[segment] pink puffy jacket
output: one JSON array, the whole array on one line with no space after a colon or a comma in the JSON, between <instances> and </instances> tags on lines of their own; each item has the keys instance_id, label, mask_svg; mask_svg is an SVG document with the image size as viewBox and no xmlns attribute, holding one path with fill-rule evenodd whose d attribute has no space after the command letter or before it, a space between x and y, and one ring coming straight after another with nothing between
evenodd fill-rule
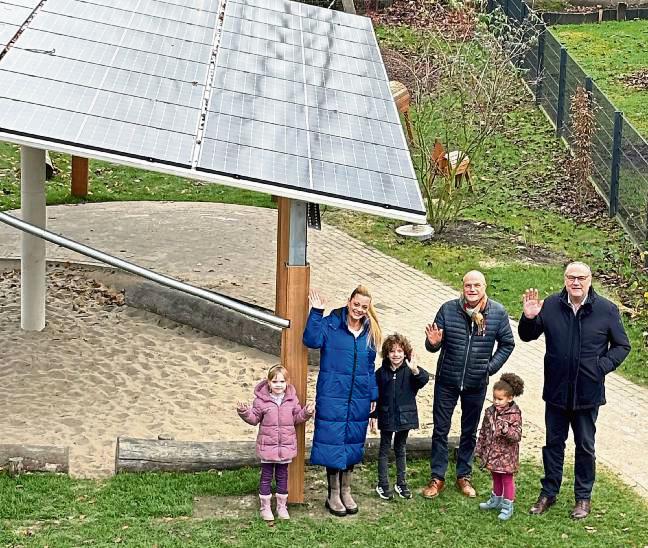
<instances>
[{"instance_id":1,"label":"pink puffy jacket","mask_svg":"<svg viewBox=\"0 0 648 548\"><path fill-rule=\"evenodd\" d=\"M287 385L284 399L279 407L271 397L268 381L264 380L257 384L254 391L255 397L252 407L246 412L239 412L239 416L250 425L260 425L257 438L256 451L259 458L263 461L289 461L297 455L297 444L295 424L303 423L311 417L300 404L294 387L290 384Z\"/></svg>"}]
</instances>

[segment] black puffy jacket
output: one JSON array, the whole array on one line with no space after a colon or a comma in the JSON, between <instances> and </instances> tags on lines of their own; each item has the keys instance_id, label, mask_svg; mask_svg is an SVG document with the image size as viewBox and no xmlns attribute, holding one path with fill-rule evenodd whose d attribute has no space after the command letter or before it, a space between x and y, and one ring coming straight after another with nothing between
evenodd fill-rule
<instances>
[{"instance_id":1,"label":"black puffy jacket","mask_svg":"<svg viewBox=\"0 0 648 548\"><path fill-rule=\"evenodd\" d=\"M566 409L583 409L605 404L605 375L617 368L630 352L631 347L623 326L617 306L590 289L586 301L575 315L568 301L566 289L545 299L540 314L531 321L522 314L518 328L520 338L524 341L536 340L544 332L546 347L544 362L544 377L543 400L551 404Z\"/></svg>"},{"instance_id":2,"label":"black puffy jacket","mask_svg":"<svg viewBox=\"0 0 648 548\"><path fill-rule=\"evenodd\" d=\"M434 348L426 338L425 345L427 350L431 352L442 350L437 363L436 382L446 385L454 386L460 389L476 389L488 384L489 376L495 374L505 363L513 351L515 344L507 313L503 305L489 298L483 314L485 321L485 331L483 335L477 335L475 325L462 307L460 299L454 299L443 304L436 315L435 322L439 328L444 330L441 344ZM493 354L496 342L497 348Z\"/></svg>"},{"instance_id":3,"label":"black puffy jacket","mask_svg":"<svg viewBox=\"0 0 648 548\"><path fill-rule=\"evenodd\" d=\"M405 430L418 429L419 423L416 396L418 392L429 380L429 373L418 365L419 375L414 375L409 368L404 364L396 370L392 370L388 358L384 358L382 365L375 373L379 396L376 408L371 417L378 417L378 428L385 431L396 432Z\"/></svg>"}]
</instances>

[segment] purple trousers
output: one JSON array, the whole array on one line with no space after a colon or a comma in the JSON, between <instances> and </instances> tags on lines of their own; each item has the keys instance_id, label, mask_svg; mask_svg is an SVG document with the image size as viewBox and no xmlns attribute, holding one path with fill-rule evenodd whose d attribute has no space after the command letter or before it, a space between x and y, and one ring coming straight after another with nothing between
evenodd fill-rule
<instances>
[{"instance_id":1,"label":"purple trousers","mask_svg":"<svg viewBox=\"0 0 648 548\"><path fill-rule=\"evenodd\" d=\"M274 463L261 463L261 473L259 491L260 495L270 495L272 491L271 490L272 479L274 474L276 486L276 492L279 494L288 494L288 464Z\"/></svg>"},{"instance_id":2,"label":"purple trousers","mask_svg":"<svg viewBox=\"0 0 648 548\"><path fill-rule=\"evenodd\" d=\"M507 474L492 472L493 488L493 493L497 496L503 496L506 500L515 501L515 489L514 474Z\"/></svg>"}]
</instances>

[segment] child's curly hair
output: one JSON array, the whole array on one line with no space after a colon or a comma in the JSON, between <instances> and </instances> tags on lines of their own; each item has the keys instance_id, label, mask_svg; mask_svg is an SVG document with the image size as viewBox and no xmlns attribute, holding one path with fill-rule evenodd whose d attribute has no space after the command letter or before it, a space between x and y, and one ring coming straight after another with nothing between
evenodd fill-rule
<instances>
[{"instance_id":1,"label":"child's curly hair","mask_svg":"<svg viewBox=\"0 0 648 548\"><path fill-rule=\"evenodd\" d=\"M404 350L405 358L409 361L411 361L413 348L411 344L408 339L404 336L398 333L394 333L386 338L382 344L381 353L383 358L387 358L390 351L396 346L400 346Z\"/></svg>"},{"instance_id":2,"label":"child's curly hair","mask_svg":"<svg viewBox=\"0 0 648 548\"><path fill-rule=\"evenodd\" d=\"M494 390L502 391L509 396L516 397L522 395L524 390L524 382L518 375L511 373L506 373L501 375L500 379L494 384L493 389Z\"/></svg>"}]
</instances>

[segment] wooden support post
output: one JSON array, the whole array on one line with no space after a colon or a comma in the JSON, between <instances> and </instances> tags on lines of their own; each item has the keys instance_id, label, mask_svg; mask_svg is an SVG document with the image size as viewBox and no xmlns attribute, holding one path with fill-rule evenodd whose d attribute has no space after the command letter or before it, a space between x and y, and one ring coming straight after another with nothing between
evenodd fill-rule
<instances>
[{"instance_id":1,"label":"wooden support post","mask_svg":"<svg viewBox=\"0 0 648 548\"><path fill-rule=\"evenodd\" d=\"M305 405L307 397L308 352L302 341L302 337L306 323L308 312L308 296L310 276L310 270L309 265L303 266L287 266L287 311L286 316L291 322L291 328L283 330L282 343L281 362L288 371L291 382L294 386L301 405ZM305 443L305 424L296 425L297 437L297 456L289 466L289 501L295 503L304 503Z\"/></svg>"},{"instance_id":2,"label":"wooden support post","mask_svg":"<svg viewBox=\"0 0 648 548\"><path fill-rule=\"evenodd\" d=\"M279 197L278 204L276 298L275 313L290 320L290 328L284 330L282 334L281 362L288 371L290 379L296 390L300 403L304 405L307 399L307 377L308 355L306 347L301 343L308 313L308 296L310 276L310 270L306 262L306 203ZM289 501L293 503L304 503L305 424L301 424L296 427L298 452L297 456L289 466Z\"/></svg>"},{"instance_id":3,"label":"wooden support post","mask_svg":"<svg viewBox=\"0 0 648 548\"><path fill-rule=\"evenodd\" d=\"M71 195L77 197L86 197L88 193L88 159L86 158L76 156L72 156L71 175Z\"/></svg>"}]
</instances>

